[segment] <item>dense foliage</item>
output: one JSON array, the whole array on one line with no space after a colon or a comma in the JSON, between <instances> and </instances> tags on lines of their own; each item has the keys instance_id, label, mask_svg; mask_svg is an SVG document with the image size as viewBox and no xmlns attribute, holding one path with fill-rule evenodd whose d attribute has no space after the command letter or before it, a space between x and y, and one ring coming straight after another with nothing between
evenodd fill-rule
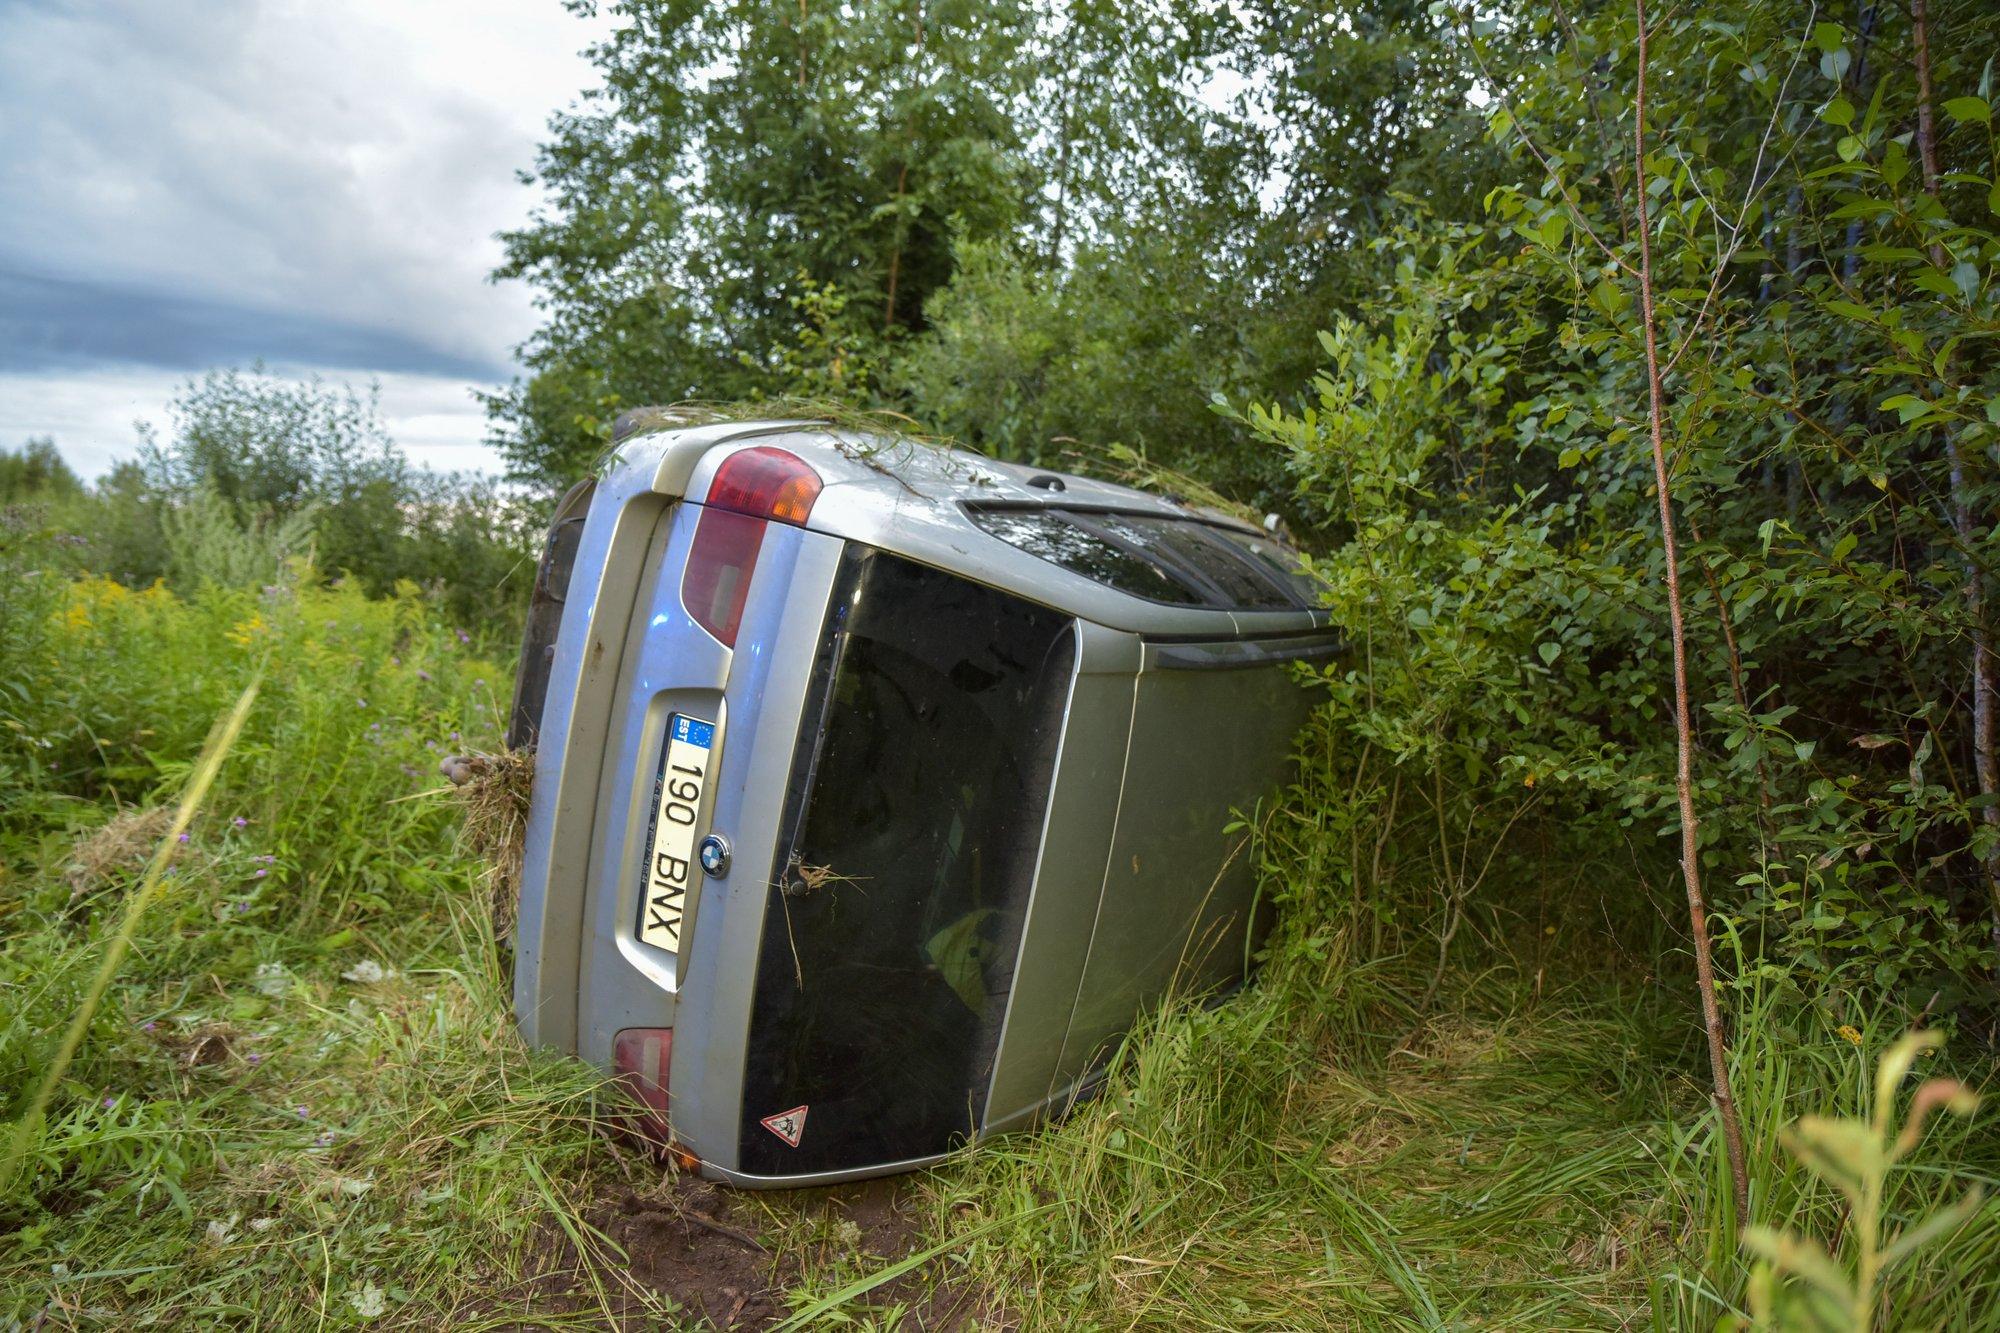
<instances>
[{"instance_id":1,"label":"dense foliage","mask_svg":"<svg viewBox=\"0 0 2000 1333\"><path fill-rule=\"evenodd\" d=\"M1911 146L1919 116L1908 25L1885 14L1855 33L1773 5L1727 25L1688 15L1655 28L1654 136L1647 160L1672 463L1691 627L1704 861L1751 958L1842 989L1881 988L1917 1010L1991 1013L2000 884L1993 875L1991 740L1977 741L1975 660L1992 652L1982 588L1992 568L1996 428L1993 141L1983 65L1943 53L1991 50L1991 15L1946 12L1950 41L1934 35L1942 185L1929 187ZM1632 183L1632 17L1619 11L1576 25L1528 20L1465 40L1496 66L1494 129L1523 174L1491 198L1492 221L1476 229L1422 220L1373 242L1400 262L1394 292L1325 335L1328 364L1305 405L1249 411L1257 436L1285 448L1304 497L1328 523L1353 525L1321 566L1369 664L1332 680L1336 707L1383 760L1447 778L1445 822L1483 843L1533 798L1579 846L1675 828L1661 551L1645 432L1646 364L1634 284L1639 265ZM1576 86L1588 71L1605 86L1578 135Z\"/></svg>"},{"instance_id":2,"label":"dense foliage","mask_svg":"<svg viewBox=\"0 0 2000 1333\"><path fill-rule=\"evenodd\" d=\"M1372 290L1385 271L1355 240L1412 192L1470 216L1498 164L1464 98L1472 68L1422 5L1002 4L723 5L633 0L594 57L605 82L578 113L557 118L533 175L548 202L531 226L509 235L504 276L529 280L549 318L522 351L530 376L493 401L497 440L518 477L555 491L605 447L616 414L646 403L808 394L920 411L928 423L999 455L1056 460L1076 441L1118 440L1257 493L1276 494L1278 479L1202 406L1212 394L1288 393L1308 375L1327 310Z\"/></svg>"}]
</instances>

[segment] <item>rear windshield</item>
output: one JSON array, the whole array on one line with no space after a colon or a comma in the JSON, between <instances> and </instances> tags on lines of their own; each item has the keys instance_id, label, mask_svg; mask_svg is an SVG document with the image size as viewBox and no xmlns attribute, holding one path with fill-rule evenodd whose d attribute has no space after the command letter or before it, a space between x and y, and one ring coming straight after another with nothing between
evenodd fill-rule
<instances>
[{"instance_id":1,"label":"rear windshield","mask_svg":"<svg viewBox=\"0 0 2000 1333\"><path fill-rule=\"evenodd\" d=\"M1123 592L1155 602L1232 610L1293 610L1314 604L1311 585L1282 546L1250 534L1186 518L1056 509L969 509L970 518L985 531L1041 558Z\"/></svg>"},{"instance_id":2,"label":"rear windshield","mask_svg":"<svg viewBox=\"0 0 2000 1333\"><path fill-rule=\"evenodd\" d=\"M978 1125L1012 977L1075 652L1070 620L1051 610L886 553L850 545L830 608L796 753L781 847L772 875L749 1034L739 1161L753 1174L792 1174L882 1163L945 1152ZM802 1140L793 1147L764 1126L764 1117L808 1106Z\"/></svg>"}]
</instances>

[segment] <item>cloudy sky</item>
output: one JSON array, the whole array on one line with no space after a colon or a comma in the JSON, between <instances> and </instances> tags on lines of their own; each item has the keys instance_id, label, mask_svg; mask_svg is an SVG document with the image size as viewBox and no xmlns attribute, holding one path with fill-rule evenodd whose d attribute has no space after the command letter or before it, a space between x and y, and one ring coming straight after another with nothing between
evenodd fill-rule
<instances>
[{"instance_id":1,"label":"cloudy sky","mask_svg":"<svg viewBox=\"0 0 2000 1333\"><path fill-rule=\"evenodd\" d=\"M603 25L571 16L557 0L0 0L0 447L50 434L79 472L94 476L133 449L135 419L167 424L166 406L180 381L209 367L263 362L282 372L380 384L388 427L415 460L444 468L494 467L472 391L512 377L511 349L535 323L525 289L484 281L500 252L492 233L523 221L534 197L513 175L529 164L549 113L570 103L592 77L581 52Z\"/></svg>"}]
</instances>

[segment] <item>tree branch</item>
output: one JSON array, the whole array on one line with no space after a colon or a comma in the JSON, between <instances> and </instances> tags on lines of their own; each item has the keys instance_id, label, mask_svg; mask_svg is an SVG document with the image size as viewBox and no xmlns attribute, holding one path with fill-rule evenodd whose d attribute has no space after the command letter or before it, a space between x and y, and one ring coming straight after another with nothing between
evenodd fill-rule
<instances>
[{"instance_id":1,"label":"tree branch","mask_svg":"<svg viewBox=\"0 0 2000 1333\"><path fill-rule=\"evenodd\" d=\"M1678 799L1681 830L1681 856L1711 1068L1712 1092L1724 1137L1734 1196L1736 1225L1742 1226L1748 1215L1748 1182L1741 1128L1732 1092L1707 923L1707 906L1700 876L1698 824L1693 795L1693 739L1683 607L1679 584L1677 546L1663 423L1665 408L1652 280L1645 135L1648 35L1645 0L1635 0L1638 43L1634 143L1636 213L1640 256L1639 284L1649 396L1648 421L1657 492L1670 620L1674 680Z\"/></svg>"}]
</instances>

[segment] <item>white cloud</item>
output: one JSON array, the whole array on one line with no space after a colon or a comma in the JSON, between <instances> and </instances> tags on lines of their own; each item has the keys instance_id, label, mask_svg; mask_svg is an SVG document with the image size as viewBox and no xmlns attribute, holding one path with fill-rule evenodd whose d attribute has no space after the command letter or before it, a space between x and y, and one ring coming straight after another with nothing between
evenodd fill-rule
<instances>
[{"instance_id":1,"label":"white cloud","mask_svg":"<svg viewBox=\"0 0 2000 1333\"><path fill-rule=\"evenodd\" d=\"M70 466L87 480L101 476L119 461L136 456L138 422L149 422L165 437L171 433L170 404L188 377L176 371L137 367L108 367L53 375L0 373L0 447L17 448L32 436L53 436ZM360 389L372 380L379 382L381 416L388 433L414 463L443 471L499 471L497 458L483 442L485 414L472 395L475 388L492 388L434 376L382 373L363 369L272 367L273 373L302 378L315 372L330 382L348 382Z\"/></svg>"},{"instance_id":2,"label":"white cloud","mask_svg":"<svg viewBox=\"0 0 2000 1333\"><path fill-rule=\"evenodd\" d=\"M485 282L501 253L493 232L522 223L535 199L513 174L530 164L550 113L572 102L594 73L578 52L608 25L571 16L556 0L47 0L0 0L0 271L142 297L199 303L204 316L239 306L274 365L316 355L285 344L286 321L325 323L378 358L385 385L419 359L508 373L510 350L535 324L525 290ZM134 356L130 337L101 353L106 366L32 377L0 376L0 444L36 432L96 453L114 442L102 433L73 437L60 423L105 419L91 400L112 382L129 388L146 378L108 365ZM407 417L435 445L476 431L477 409L437 408ZM15 323L60 323L61 308L19 314ZM56 343L88 360L89 329Z\"/></svg>"}]
</instances>

